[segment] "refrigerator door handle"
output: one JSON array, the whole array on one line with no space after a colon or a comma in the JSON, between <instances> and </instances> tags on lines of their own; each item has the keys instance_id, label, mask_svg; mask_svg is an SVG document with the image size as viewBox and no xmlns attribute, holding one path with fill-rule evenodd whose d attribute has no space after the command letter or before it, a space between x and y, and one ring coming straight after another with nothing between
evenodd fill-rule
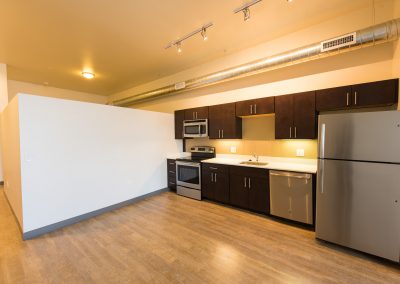
<instances>
[{"instance_id":1,"label":"refrigerator door handle","mask_svg":"<svg viewBox=\"0 0 400 284\"><path fill-rule=\"evenodd\" d=\"M320 193L323 194L324 192L324 161L322 160L319 161L318 175L319 185Z\"/></svg>"},{"instance_id":2,"label":"refrigerator door handle","mask_svg":"<svg viewBox=\"0 0 400 284\"><path fill-rule=\"evenodd\" d=\"M323 124L321 124L319 144L319 158L323 158L325 157L324 152L325 154L325 140L326 130L326 126L323 122Z\"/></svg>"}]
</instances>

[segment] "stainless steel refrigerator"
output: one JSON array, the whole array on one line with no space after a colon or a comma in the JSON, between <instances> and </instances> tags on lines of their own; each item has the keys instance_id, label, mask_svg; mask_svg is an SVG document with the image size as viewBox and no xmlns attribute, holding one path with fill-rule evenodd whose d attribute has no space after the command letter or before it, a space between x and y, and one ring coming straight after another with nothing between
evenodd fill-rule
<instances>
[{"instance_id":1,"label":"stainless steel refrigerator","mask_svg":"<svg viewBox=\"0 0 400 284\"><path fill-rule=\"evenodd\" d=\"M400 111L380 111L373 112L326 114L319 116L318 167L316 203L316 237L323 240L338 244L394 261L399 262L400 244Z\"/></svg>"}]
</instances>

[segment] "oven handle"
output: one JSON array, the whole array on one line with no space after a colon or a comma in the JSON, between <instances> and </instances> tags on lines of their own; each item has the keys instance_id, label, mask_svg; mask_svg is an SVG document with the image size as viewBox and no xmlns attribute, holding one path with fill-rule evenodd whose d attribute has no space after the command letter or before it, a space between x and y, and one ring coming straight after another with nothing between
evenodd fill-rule
<instances>
[{"instance_id":1,"label":"oven handle","mask_svg":"<svg viewBox=\"0 0 400 284\"><path fill-rule=\"evenodd\" d=\"M186 162L176 161L176 165L180 165L193 166L200 168L200 163Z\"/></svg>"}]
</instances>

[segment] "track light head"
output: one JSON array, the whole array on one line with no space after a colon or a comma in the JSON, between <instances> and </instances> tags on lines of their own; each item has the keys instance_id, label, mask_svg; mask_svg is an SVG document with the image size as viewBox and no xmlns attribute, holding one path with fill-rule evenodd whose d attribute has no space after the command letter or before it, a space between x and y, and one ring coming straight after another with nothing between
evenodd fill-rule
<instances>
[{"instance_id":1,"label":"track light head","mask_svg":"<svg viewBox=\"0 0 400 284\"><path fill-rule=\"evenodd\" d=\"M207 31L206 33L206 28L203 27L201 32L201 36L202 36L204 41L207 41L208 40Z\"/></svg>"},{"instance_id":2,"label":"track light head","mask_svg":"<svg viewBox=\"0 0 400 284\"><path fill-rule=\"evenodd\" d=\"M250 19L250 10L248 7L242 10L244 15L244 21L246 21Z\"/></svg>"},{"instance_id":3,"label":"track light head","mask_svg":"<svg viewBox=\"0 0 400 284\"><path fill-rule=\"evenodd\" d=\"M183 52L182 51L181 44L181 42L177 42L176 45L178 54L179 53Z\"/></svg>"}]
</instances>

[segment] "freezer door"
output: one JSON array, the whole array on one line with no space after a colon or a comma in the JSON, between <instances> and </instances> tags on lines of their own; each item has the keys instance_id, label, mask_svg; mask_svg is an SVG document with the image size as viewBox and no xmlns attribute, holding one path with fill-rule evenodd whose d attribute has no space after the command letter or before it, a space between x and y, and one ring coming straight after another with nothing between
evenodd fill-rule
<instances>
[{"instance_id":1,"label":"freezer door","mask_svg":"<svg viewBox=\"0 0 400 284\"><path fill-rule=\"evenodd\" d=\"M322 158L366 161L374 161L400 163L400 111L380 111L378 112L348 113L319 115L319 157Z\"/></svg>"},{"instance_id":2,"label":"freezer door","mask_svg":"<svg viewBox=\"0 0 400 284\"><path fill-rule=\"evenodd\" d=\"M331 242L335 243L395 261L399 263L400 236L400 165L378 163L356 162L333 160L320 160L318 166L316 208L316 237Z\"/></svg>"}]
</instances>

